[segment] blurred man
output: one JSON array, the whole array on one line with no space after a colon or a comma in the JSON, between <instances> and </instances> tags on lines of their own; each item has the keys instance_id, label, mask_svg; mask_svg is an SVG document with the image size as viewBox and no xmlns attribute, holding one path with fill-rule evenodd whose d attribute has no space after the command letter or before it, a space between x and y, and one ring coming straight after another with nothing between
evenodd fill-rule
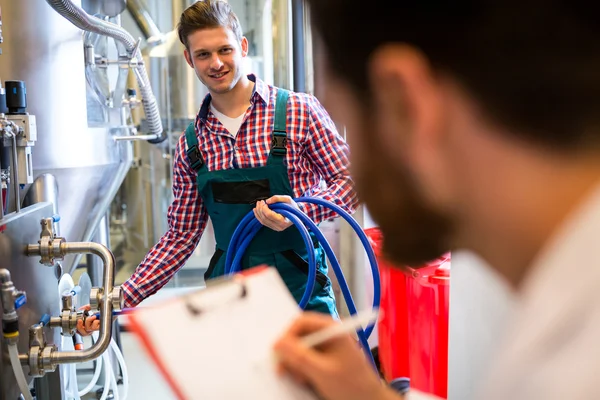
<instances>
[{"instance_id":1,"label":"blurred man","mask_svg":"<svg viewBox=\"0 0 600 400\"><path fill-rule=\"evenodd\" d=\"M478 399L600 399L597 373L600 369L600 290L600 262L596 253L600 239L600 31L598 3L575 1L381 1L371 5L358 0L311 0L313 22L324 47L325 105L334 117L346 125L352 153L352 168L358 191L384 233L387 257L400 264L418 265L450 249L469 249L479 254L513 286L519 300L509 333L490 366L489 379L482 383ZM333 323L317 315L304 314L276 346L283 370L315 389L324 399L399 399L397 395L382 386L351 337L343 337L317 349L303 348L298 338Z\"/></svg>"}]
</instances>

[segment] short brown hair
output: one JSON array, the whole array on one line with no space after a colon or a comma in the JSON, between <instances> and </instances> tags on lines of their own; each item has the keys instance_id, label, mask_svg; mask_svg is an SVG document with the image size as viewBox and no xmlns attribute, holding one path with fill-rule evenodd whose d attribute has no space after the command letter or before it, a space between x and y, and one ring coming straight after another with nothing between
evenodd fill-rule
<instances>
[{"instance_id":1,"label":"short brown hair","mask_svg":"<svg viewBox=\"0 0 600 400\"><path fill-rule=\"evenodd\" d=\"M377 7L365 7L365 0L309 0L313 24L324 43L331 69L353 87L363 99L370 96L367 61L373 52L389 43L401 43L411 45L425 54L435 70L452 76L462 83L482 106L488 117L526 140L558 150L586 148L591 145L600 149L600 25L597 19L600 3L580 0L466 0L454 2L439 0L406 1L380 0Z\"/></svg>"},{"instance_id":2,"label":"short brown hair","mask_svg":"<svg viewBox=\"0 0 600 400\"><path fill-rule=\"evenodd\" d=\"M202 0L194 3L183 12L180 18L177 28L180 41L189 49L188 36L193 33L199 30L223 27L230 29L235 35L237 39L241 42L243 36L241 26L238 18L232 10L230 5L224 1L220 0Z\"/></svg>"}]
</instances>

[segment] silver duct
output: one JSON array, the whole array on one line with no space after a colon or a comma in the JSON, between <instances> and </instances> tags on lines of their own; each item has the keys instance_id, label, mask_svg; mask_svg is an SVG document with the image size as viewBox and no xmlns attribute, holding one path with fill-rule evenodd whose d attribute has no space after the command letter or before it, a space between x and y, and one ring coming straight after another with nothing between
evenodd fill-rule
<instances>
[{"instance_id":1,"label":"silver duct","mask_svg":"<svg viewBox=\"0 0 600 400\"><path fill-rule=\"evenodd\" d=\"M139 43L124 29L117 25L89 15L82 9L74 4L69 0L47 0L48 4L62 16L79 28L85 31L96 33L110 37L123 44L128 52L131 59L135 59L135 65L136 76L142 97L142 102L149 129L152 135L155 135L153 142L160 142L165 140L167 136L163 129L161 120L158 108L143 61L141 52L139 48Z\"/></svg>"},{"instance_id":2,"label":"silver duct","mask_svg":"<svg viewBox=\"0 0 600 400\"><path fill-rule=\"evenodd\" d=\"M151 47L160 44L164 42L164 38L162 33L154 21L150 14L141 0L127 0L127 8L134 20L136 24L144 35L149 46Z\"/></svg>"}]
</instances>

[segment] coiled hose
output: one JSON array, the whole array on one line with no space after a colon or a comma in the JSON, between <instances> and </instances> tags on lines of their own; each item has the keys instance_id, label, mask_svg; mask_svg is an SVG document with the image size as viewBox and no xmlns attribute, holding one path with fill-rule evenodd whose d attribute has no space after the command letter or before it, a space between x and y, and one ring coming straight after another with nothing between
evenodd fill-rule
<instances>
[{"instance_id":1,"label":"coiled hose","mask_svg":"<svg viewBox=\"0 0 600 400\"><path fill-rule=\"evenodd\" d=\"M356 315L357 309L340 265L330 245L315 223L303 212L285 203L278 203L270 206L272 210L276 211L291 221L298 229L308 250L308 275L306 288L303 296L299 304L301 308L305 307L311 297L315 282L317 270L313 244L310 238L309 231L313 233L323 248L334 272L351 315ZM250 211L242 220L234 232L227 252L225 264L225 275L234 274L240 270L242 257L253 239L263 226ZM294 200L298 203L312 203L332 210L349 223L360 239L367 254L372 271L374 288L373 308L378 309L380 302L380 279L375 254L366 235L358 223L345 210L333 203L319 198L302 197ZM368 342L369 337L373 331L374 323L363 329L357 330L357 334L362 347L370 360L375 364Z\"/></svg>"}]
</instances>

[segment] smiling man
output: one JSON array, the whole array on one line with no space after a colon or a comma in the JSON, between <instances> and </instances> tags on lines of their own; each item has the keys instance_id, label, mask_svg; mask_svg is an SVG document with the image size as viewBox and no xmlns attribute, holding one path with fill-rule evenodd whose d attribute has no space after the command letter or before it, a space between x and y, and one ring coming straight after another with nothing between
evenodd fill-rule
<instances>
[{"instance_id":1,"label":"smiling man","mask_svg":"<svg viewBox=\"0 0 600 400\"><path fill-rule=\"evenodd\" d=\"M251 244L244 258L242 269L262 264L276 267L298 302L302 296L306 286L308 268L306 247L297 229L284 217L270 210L268 205L277 202L286 202L301 208L316 224L335 215L319 206L304 204L296 205L292 199L301 196L317 196L334 202L352 213L357 202L348 170L348 147L325 110L313 96L292 92L268 85L254 75L245 75L243 62L248 53L248 40L243 36L238 18L225 1L206 0L195 3L182 13L178 27L179 38L185 47L184 57L209 92L201 106L195 122L189 126L178 142L174 160L173 188L174 200L168 211L169 229L123 286L126 305L132 307L164 286L194 251L210 217L214 226L217 247L204 278L209 279L223 275L226 252L234 230L245 215L253 210L258 220L265 226ZM315 287L307 308L331 315L337 314L324 253L320 245L314 244L319 266Z\"/></svg>"}]
</instances>

